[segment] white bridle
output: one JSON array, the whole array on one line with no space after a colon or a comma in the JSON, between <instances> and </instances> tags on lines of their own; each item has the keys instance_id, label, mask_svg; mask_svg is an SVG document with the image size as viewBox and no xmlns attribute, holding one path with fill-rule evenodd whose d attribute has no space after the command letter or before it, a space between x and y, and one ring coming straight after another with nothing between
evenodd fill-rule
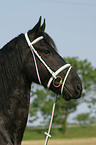
<instances>
[{"instance_id":1,"label":"white bridle","mask_svg":"<svg viewBox=\"0 0 96 145\"><path fill-rule=\"evenodd\" d=\"M29 38L27 34L28 33L25 33L25 37L29 47L30 47L33 57L35 65L37 75L40 85L41 83L41 81L38 68L35 56L36 55L42 63L47 69L50 73L52 76L49 80L47 86L47 88L49 88L54 78L55 80L58 76L57 75L65 69L69 67L68 71L67 72L63 81L63 84L61 81L61 83L58 87L57 85L58 88L62 83L61 92L61 95L63 93L63 89L67 78L69 74L72 67L70 64L66 64L59 68L56 72L52 71L48 65L46 63L41 57L38 53L33 46L35 44L44 38L42 37L44 36L41 36L35 39L34 41L30 42ZM62 79L61 76L60 79Z\"/></svg>"},{"instance_id":2,"label":"white bridle","mask_svg":"<svg viewBox=\"0 0 96 145\"><path fill-rule=\"evenodd\" d=\"M50 69L50 68L41 57L38 53L33 46L33 45L43 39L43 36L38 37L38 38L31 42L30 41L28 36L26 32L25 34L25 37L29 47L30 47L33 57L35 65L37 75L40 85L41 83L41 81L38 68L35 56L36 55L43 64L45 66L52 76L49 80L47 86L47 88L49 88L53 80L53 83L55 79L56 80L58 77L60 80L60 82L58 86L57 86L54 84L52 84L56 87L57 87L61 86L62 83L61 91L61 95L63 93L63 89L68 76L72 67L70 64L66 64L61 67L56 71L55 72ZM53 117L55 108L56 98L55 96L55 101L53 105L52 114L49 127L48 133L45 132L46 136L47 134L46 138L45 143L44 145L47 145L48 139L48 137L51 137L50 132L52 124ZM63 84L62 82L62 78L60 76L56 76L65 69L68 68L69 66L69 69L68 69L63 81Z\"/></svg>"}]
</instances>

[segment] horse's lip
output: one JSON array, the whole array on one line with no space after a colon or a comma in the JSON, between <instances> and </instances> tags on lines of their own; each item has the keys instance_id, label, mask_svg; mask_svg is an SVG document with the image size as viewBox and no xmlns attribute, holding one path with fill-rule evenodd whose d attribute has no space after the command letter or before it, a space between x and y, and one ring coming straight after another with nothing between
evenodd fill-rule
<instances>
[{"instance_id":1,"label":"horse's lip","mask_svg":"<svg viewBox=\"0 0 96 145\"><path fill-rule=\"evenodd\" d=\"M73 97L73 95L72 94L66 86L64 86L64 91L65 89L64 93L66 91L68 95L68 96L63 93L63 95L64 99L68 101L72 99Z\"/></svg>"}]
</instances>

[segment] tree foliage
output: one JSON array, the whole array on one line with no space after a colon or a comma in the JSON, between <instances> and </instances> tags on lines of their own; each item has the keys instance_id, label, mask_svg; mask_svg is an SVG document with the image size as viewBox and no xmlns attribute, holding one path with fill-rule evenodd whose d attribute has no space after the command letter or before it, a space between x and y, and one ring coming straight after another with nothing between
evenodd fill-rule
<instances>
[{"instance_id":1,"label":"tree foliage","mask_svg":"<svg viewBox=\"0 0 96 145\"><path fill-rule=\"evenodd\" d=\"M83 127L88 123L90 123L88 121L90 117L90 113L80 113L82 114L78 114L74 119L78 121L81 126Z\"/></svg>"}]
</instances>

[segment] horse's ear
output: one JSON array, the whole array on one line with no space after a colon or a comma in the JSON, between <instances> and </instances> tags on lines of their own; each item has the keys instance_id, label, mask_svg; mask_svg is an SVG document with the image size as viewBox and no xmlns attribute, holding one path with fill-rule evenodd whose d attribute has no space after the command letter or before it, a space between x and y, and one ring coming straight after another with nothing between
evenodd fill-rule
<instances>
[{"instance_id":1,"label":"horse's ear","mask_svg":"<svg viewBox=\"0 0 96 145\"><path fill-rule=\"evenodd\" d=\"M38 32L40 28L41 22L41 15L39 19L39 20L35 26L34 26L32 30L29 30L29 33L36 32Z\"/></svg>"},{"instance_id":2,"label":"horse's ear","mask_svg":"<svg viewBox=\"0 0 96 145\"><path fill-rule=\"evenodd\" d=\"M41 27L40 26L40 31L43 31L44 32L46 26L45 22L45 18L44 21Z\"/></svg>"}]
</instances>

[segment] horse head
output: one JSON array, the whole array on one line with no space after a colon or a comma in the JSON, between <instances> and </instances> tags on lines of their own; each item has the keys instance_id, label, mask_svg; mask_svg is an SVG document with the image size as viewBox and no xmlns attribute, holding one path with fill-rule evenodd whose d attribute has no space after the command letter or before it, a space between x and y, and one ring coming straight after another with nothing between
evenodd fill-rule
<instances>
[{"instance_id":1,"label":"horse head","mask_svg":"<svg viewBox=\"0 0 96 145\"><path fill-rule=\"evenodd\" d=\"M28 52L27 55L27 57L24 64L24 70L27 78L30 82L34 82L38 84L42 84L45 88L48 88L54 92L54 93L59 94L63 96L65 100L76 99L80 97L81 95L82 89L82 85L81 81L79 77L75 71L70 64L66 64L66 63L62 57L58 54L55 44L51 37L45 32L45 20L44 18L44 22L41 26L41 17L40 17L38 22L34 27L33 29L28 31L29 32L25 34L26 41L26 45L25 45Z\"/></svg>"}]
</instances>

